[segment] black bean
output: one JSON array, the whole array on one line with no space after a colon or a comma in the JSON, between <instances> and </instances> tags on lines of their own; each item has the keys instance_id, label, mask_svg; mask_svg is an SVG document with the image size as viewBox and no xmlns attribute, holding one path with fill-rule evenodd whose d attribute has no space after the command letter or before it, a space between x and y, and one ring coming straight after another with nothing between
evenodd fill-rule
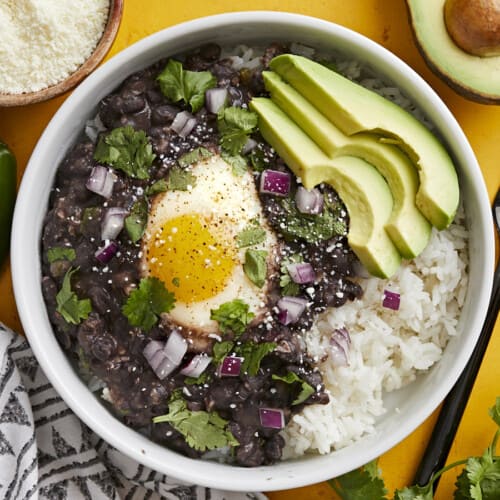
<instances>
[{"instance_id":1,"label":"black bean","mask_svg":"<svg viewBox=\"0 0 500 500\"><path fill-rule=\"evenodd\" d=\"M180 109L172 105L168 104L161 104L163 105L153 107L152 111L151 120L154 125L169 125L174 119Z\"/></svg>"},{"instance_id":2,"label":"black bean","mask_svg":"<svg viewBox=\"0 0 500 500\"><path fill-rule=\"evenodd\" d=\"M235 459L238 465L249 467L255 467L260 465L264 463L265 457L264 451L260 441L257 437L248 442L236 448Z\"/></svg>"}]
</instances>

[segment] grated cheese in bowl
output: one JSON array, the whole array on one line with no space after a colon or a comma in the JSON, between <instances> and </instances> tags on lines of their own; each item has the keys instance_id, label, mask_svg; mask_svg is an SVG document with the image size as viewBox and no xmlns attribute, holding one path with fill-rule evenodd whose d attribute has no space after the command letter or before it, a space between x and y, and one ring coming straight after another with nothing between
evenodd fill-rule
<instances>
[{"instance_id":1,"label":"grated cheese in bowl","mask_svg":"<svg viewBox=\"0 0 500 500\"><path fill-rule=\"evenodd\" d=\"M0 40L0 93L15 94L38 91L58 83L70 75L92 54L104 31L110 8L110 0L5 0L0 3L0 24L2 28L2 36Z\"/></svg>"}]
</instances>

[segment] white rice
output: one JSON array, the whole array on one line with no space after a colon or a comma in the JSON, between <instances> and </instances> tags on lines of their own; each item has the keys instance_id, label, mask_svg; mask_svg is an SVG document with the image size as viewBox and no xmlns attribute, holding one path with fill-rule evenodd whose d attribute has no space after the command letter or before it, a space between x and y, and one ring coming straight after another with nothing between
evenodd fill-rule
<instances>
[{"instance_id":1,"label":"white rice","mask_svg":"<svg viewBox=\"0 0 500 500\"><path fill-rule=\"evenodd\" d=\"M397 274L390 280L371 278L359 280L364 292L362 298L335 309L329 310L319 318L315 327L304 337L308 352L317 359L330 399L328 405L309 405L299 414L295 415L283 433L286 441L283 460L311 452L324 454L350 444L366 434L373 432L376 419L386 411L383 399L384 392L396 390L414 380L418 373L427 370L439 360L450 336L456 335L459 313L464 303L467 287L467 269L468 265L467 236L462 210L452 225L445 231L433 230L430 243L421 255L412 261L404 262ZM352 340L348 366L333 366L328 357L329 345L332 328L347 327ZM383 289L400 292L400 309L396 311L382 307Z\"/></svg>"}]
</instances>

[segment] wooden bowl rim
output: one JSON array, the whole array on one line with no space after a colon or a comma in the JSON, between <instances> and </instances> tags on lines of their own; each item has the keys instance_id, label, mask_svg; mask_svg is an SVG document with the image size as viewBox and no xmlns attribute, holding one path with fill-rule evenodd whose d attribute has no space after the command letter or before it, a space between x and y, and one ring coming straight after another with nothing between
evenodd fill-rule
<instances>
[{"instance_id":1,"label":"wooden bowl rim","mask_svg":"<svg viewBox=\"0 0 500 500\"><path fill-rule=\"evenodd\" d=\"M107 21L102 35L96 47L90 56L76 70L63 80L56 84L38 91L15 94L0 93L0 107L20 106L44 101L60 95L72 89L94 70L104 58L110 49L116 37L122 18L124 0L110 0L110 8Z\"/></svg>"}]
</instances>

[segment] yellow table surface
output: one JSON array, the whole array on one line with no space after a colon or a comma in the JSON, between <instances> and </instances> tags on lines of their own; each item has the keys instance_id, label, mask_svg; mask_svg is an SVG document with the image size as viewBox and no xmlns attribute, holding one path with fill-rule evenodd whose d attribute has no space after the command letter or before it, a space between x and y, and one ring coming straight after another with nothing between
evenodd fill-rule
<instances>
[{"instance_id":1,"label":"yellow table surface","mask_svg":"<svg viewBox=\"0 0 500 500\"><path fill-rule=\"evenodd\" d=\"M351 28L378 42L395 53L424 77L448 105L465 132L479 161L492 200L500 184L499 146L500 142L500 107L476 104L461 98L430 72L419 54L412 38L404 0L252 0L195 0L177 2L170 0L126 0L123 20L116 40L107 58L147 35L177 23L210 14L247 10L275 10L293 12L314 16ZM489 443L495 427L487 415L487 409L500 393L500 365L497 359L500 354L500 322L497 322L495 331L449 457L450 462L466 456L481 454ZM20 181L30 155L43 130L66 96L50 101L20 108L0 108L0 136L13 149L18 161L18 181ZM394 488L410 484L428 439L437 414L435 413L407 438L379 459L386 483L392 494ZM4 264L0 276L0 321L22 332L14 301L9 266ZM322 483L298 489L269 493L272 500L318 499L335 499L335 495L326 483ZM435 499L451 499L456 475L453 471L443 477Z\"/></svg>"}]
</instances>

